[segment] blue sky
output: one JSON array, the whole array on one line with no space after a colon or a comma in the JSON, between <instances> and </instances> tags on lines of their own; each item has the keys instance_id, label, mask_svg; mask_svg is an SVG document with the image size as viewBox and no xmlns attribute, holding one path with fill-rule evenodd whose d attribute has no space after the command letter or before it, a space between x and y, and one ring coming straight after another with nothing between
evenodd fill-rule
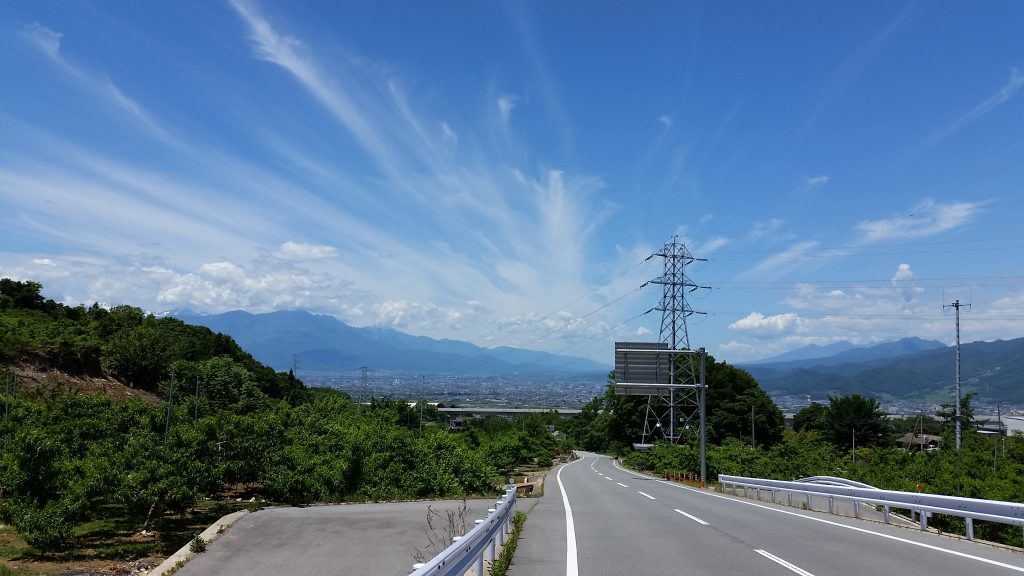
<instances>
[{"instance_id":1,"label":"blue sky","mask_svg":"<svg viewBox=\"0 0 1024 576\"><path fill-rule=\"evenodd\" d=\"M302 309L334 315L354 325L385 325L416 334L546 350L610 361L613 341L656 339L660 317L641 314L659 301L658 286L638 287L662 272L647 256L677 234L701 261L688 270L694 282L712 287L692 294L691 344L733 363L764 357L809 344L848 340L863 344L909 336L953 341L953 317L941 306L956 299L973 304L962 320L964 341L1024 337L1024 33L1024 4L1015 1L810 3L806 2L288 2L238 0L163 2L13 1L0 6L0 275L43 282L47 296L70 303L134 304L155 312L184 308L201 311Z\"/></svg>"}]
</instances>

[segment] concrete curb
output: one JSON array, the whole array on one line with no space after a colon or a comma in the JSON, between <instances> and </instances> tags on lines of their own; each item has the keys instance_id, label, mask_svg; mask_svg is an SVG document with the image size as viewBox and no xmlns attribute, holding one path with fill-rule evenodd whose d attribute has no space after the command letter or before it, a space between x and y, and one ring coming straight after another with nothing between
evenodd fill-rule
<instances>
[{"instance_id":1,"label":"concrete curb","mask_svg":"<svg viewBox=\"0 0 1024 576\"><path fill-rule=\"evenodd\" d=\"M150 572L148 576L165 576L184 564L196 554L191 551L191 540ZM242 510L224 516L205 529L198 537L203 539L208 544L214 540L228 528L249 512L248 510Z\"/></svg>"}]
</instances>

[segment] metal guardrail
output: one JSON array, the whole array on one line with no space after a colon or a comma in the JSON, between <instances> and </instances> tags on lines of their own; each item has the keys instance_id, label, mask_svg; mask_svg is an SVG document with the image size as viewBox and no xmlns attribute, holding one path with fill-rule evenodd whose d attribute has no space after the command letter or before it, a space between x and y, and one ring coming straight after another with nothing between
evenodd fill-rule
<instances>
[{"instance_id":1,"label":"metal guardrail","mask_svg":"<svg viewBox=\"0 0 1024 576\"><path fill-rule=\"evenodd\" d=\"M410 576L463 576L473 566L476 576L484 576L484 568L485 554L489 554L489 558L492 562L496 557L498 547L504 544L506 534L510 531L512 514L516 501L516 491L514 486L509 486L494 508L489 508L487 517L482 520L476 520L476 526L465 535L455 537L451 545L426 563L413 565L414 570Z\"/></svg>"},{"instance_id":2,"label":"metal guardrail","mask_svg":"<svg viewBox=\"0 0 1024 576\"><path fill-rule=\"evenodd\" d=\"M761 490L770 490L774 501L776 491L786 492L791 506L793 493L806 495L808 508L811 506L811 498L818 496L828 498L829 512L833 512L833 498L853 501L855 516L859 517L858 503L864 503L882 506L884 523L889 523L890 508L905 509L918 513L921 530L926 530L929 513L957 516L965 519L967 540L974 540L973 520L981 520L1016 525L1024 527L1024 503L1019 503L909 492L883 490L870 487L841 485L836 481L853 482L842 479L827 477L814 477L822 483L803 481L794 482L719 475L719 482L722 486L730 485L735 496L737 487L742 487L745 495L748 489L756 489L758 499Z\"/></svg>"}]
</instances>

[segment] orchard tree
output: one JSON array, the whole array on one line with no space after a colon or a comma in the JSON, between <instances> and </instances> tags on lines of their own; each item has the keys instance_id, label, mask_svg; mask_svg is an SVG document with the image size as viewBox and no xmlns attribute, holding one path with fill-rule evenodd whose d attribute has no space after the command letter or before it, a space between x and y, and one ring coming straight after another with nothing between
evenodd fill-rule
<instances>
[{"instance_id":1,"label":"orchard tree","mask_svg":"<svg viewBox=\"0 0 1024 576\"><path fill-rule=\"evenodd\" d=\"M707 391L706 406L709 442L721 443L729 437L748 442L753 438L755 444L770 447L783 439L784 417L780 409L760 387L757 382L748 372L724 362L719 363L708 355L706 363L706 373Z\"/></svg>"},{"instance_id":2,"label":"orchard tree","mask_svg":"<svg viewBox=\"0 0 1024 576\"><path fill-rule=\"evenodd\" d=\"M848 449L852 447L855 440L858 445L881 445L887 441L891 431L886 415L880 408L878 401L873 398L853 394L848 396L829 396L830 401L827 418L830 439L838 447Z\"/></svg>"},{"instance_id":3,"label":"orchard tree","mask_svg":"<svg viewBox=\"0 0 1024 576\"><path fill-rule=\"evenodd\" d=\"M803 408L794 415L793 429L798 432L807 431L825 432L829 430L828 421L829 408L822 404L817 402L813 402L808 406Z\"/></svg>"}]
</instances>

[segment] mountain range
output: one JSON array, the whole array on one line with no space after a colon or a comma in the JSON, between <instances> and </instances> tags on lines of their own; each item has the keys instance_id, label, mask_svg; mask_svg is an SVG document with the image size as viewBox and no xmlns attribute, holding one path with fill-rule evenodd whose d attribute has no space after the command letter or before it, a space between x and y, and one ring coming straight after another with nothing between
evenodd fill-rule
<instances>
[{"instance_id":1,"label":"mountain range","mask_svg":"<svg viewBox=\"0 0 1024 576\"><path fill-rule=\"evenodd\" d=\"M908 338L868 347L838 346L836 353L815 357L815 349L805 350L801 353L784 355L741 366L755 377L763 389L773 394L809 395L818 399L830 394L846 394L857 393L887 400L913 400L947 402L955 386L955 350L939 342ZM969 343L961 345L961 387L963 392L977 391L978 401L1024 404L1024 337L1019 339Z\"/></svg>"},{"instance_id":2,"label":"mountain range","mask_svg":"<svg viewBox=\"0 0 1024 576\"><path fill-rule=\"evenodd\" d=\"M508 347L485 348L463 341L415 336L391 329L376 327L353 327L331 316L317 315L302 311L283 311L258 314L236 311L213 315L200 314L188 311L177 311L169 314L188 323L204 326L232 337L236 342L260 361L279 370L287 370L295 359L302 370L324 372L349 372L364 366L380 371L459 375L555 374L568 373L606 373L611 368L588 359Z\"/></svg>"}]
</instances>

